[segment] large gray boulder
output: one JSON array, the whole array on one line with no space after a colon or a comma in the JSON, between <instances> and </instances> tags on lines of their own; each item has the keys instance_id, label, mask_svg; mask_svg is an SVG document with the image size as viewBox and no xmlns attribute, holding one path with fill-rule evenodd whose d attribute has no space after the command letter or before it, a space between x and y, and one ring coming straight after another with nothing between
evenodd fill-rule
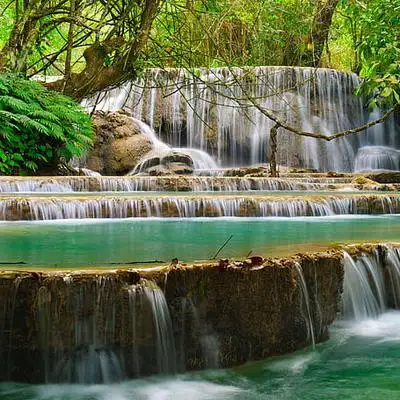
<instances>
[{"instance_id":1,"label":"large gray boulder","mask_svg":"<svg viewBox=\"0 0 400 400\"><path fill-rule=\"evenodd\" d=\"M85 167L105 175L124 175L133 169L146 153L152 150L152 144L148 138L142 134L132 118L127 114L121 111L110 113L96 112L93 117L95 132L94 146L90 153L88 154Z\"/></svg>"}]
</instances>

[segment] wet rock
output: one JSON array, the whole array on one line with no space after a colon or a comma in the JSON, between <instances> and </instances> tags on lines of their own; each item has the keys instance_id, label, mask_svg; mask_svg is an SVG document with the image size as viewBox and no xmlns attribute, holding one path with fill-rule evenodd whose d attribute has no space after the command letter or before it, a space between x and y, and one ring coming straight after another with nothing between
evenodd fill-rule
<instances>
[{"instance_id":1,"label":"wet rock","mask_svg":"<svg viewBox=\"0 0 400 400\"><path fill-rule=\"evenodd\" d=\"M336 172L334 171L330 171L326 173L327 177L336 178L341 177L345 177L345 174Z\"/></svg>"},{"instance_id":2,"label":"wet rock","mask_svg":"<svg viewBox=\"0 0 400 400\"><path fill-rule=\"evenodd\" d=\"M229 177L265 177L269 176L269 170L267 167L263 166L256 166L252 167L243 167L239 168L229 169L224 172L224 176Z\"/></svg>"},{"instance_id":3,"label":"wet rock","mask_svg":"<svg viewBox=\"0 0 400 400\"><path fill-rule=\"evenodd\" d=\"M152 145L148 138L142 134L132 118L128 114L119 111L111 113L98 112L94 114L93 119L95 130L95 136L94 145L86 160L85 167L105 175L124 175L135 167L142 157L152 149Z\"/></svg>"},{"instance_id":4,"label":"wet rock","mask_svg":"<svg viewBox=\"0 0 400 400\"><path fill-rule=\"evenodd\" d=\"M222 268L223 269L228 267L230 263L229 264L229 259L220 259L217 264L218 268Z\"/></svg>"},{"instance_id":5,"label":"wet rock","mask_svg":"<svg viewBox=\"0 0 400 400\"><path fill-rule=\"evenodd\" d=\"M154 157L152 158L148 158L144 160L141 164L141 170L145 171L148 170L153 167L161 165L161 161L160 157Z\"/></svg>"},{"instance_id":6,"label":"wet rock","mask_svg":"<svg viewBox=\"0 0 400 400\"><path fill-rule=\"evenodd\" d=\"M179 163L175 162L177 163L170 163L168 166L168 170L175 174L182 175L189 175L193 174L194 171L193 168L183 163Z\"/></svg>"},{"instance_id":7,"label":"wet rock","mask_svg":"<svg viewBox=\"0 0 400 400\"><path fill-rule=\"evenodd\" d=\"M400 183L400 172L381 172L377 173L373 173L366 175L366 177L376 182L381 183Z\"/></svg>"},{"instance_id":8,"label":"wet rock","mask_svg":"<svg viewBox=\"0 0 400 400\"><path fill-rule=\"evenodd\" d=\"M194 166L193 159L188 155L173 150L165 152L164 154L153 156L154 151L147 155L142 162L136 166L134 172L146 175L147 174L152 176L169 175L191 175L194 171L193 164Z\"/></svg>"},{"instance_id":9,"label":"wet rock","mask_svg":"<svg viewBox=\"0 0 400 400\"><path fill-rule=\"evenodd\" d=\"M248 260L250 260L252 266L258 266L263 264L265 260L262 256L260 256L254 255L256 256L252 256L248 257Z\"/></svg>"},{"instance_id":10,"label":"wet rock","mask_svg":"<svg viewBox=\"0 0 400 400\"><path fill-rule=\"evenodd\" d=\"M163 176L172 174L172 172L164 166L162 165L155 165L157 166L152 166L152 167L147 169L147 174L151 176Z\"/></svg>"},{"instance_id":11,"label":"wet rock","mask_svg":"<svg viewBox=\"0 0 400 400\"><path fill-rule=\"evenodd\" d=\"M379 190L379 186L380 186L377 182L370 179L364 176L356 176L351 182L351 184L355 186L357 189L362 190Z\"/></svg>"},{"instance_id":12,"label":"wet rock","mask_svg":"<svg viewBox=\"0 0 400 400\"><path fill-rule=\"evenodd\" d=\"M184 164L188 166L193 168L193 161L191 157L185 154L184 154L177 152L173 152L162 158L162 163L167 165L171 163L177 163Z\"/></svg>"}]
</instances>

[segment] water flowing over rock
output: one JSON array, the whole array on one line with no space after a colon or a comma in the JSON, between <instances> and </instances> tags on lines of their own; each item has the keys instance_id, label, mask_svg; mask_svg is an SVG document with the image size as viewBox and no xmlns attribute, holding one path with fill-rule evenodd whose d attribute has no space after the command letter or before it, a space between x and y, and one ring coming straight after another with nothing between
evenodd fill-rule
<instances>
[{"instance_id":1,"label":"water flowing over rock","mask_svg":"<svg viewBox=\"0 0 400 400\"><path fill-rule=\"evenodd\" d=\"M150 270L40 273L34 272L3 272L0 277L0 379L37 382L111 382L126 378L219 366L224 368L275 355L284 354L327 339L327 328L337 317L344 285L344 312L346 317L361 318L374 316L389 306L397 283L391 281L390 276L398 272L400 253L398 248L385 245L346 246L345 253L338 249L322 253L300 255L285 259L266 259L262 265L252 266L245 262L232 262L163 268Z\"/></svg>"},{"instance_id":2,"label":"water flowing over rock","mask_svg":"<svg viewBox=\"0 0 400 400\"><path fill-rule=\"evenodd\" d=\"M309 333L309 338L311 342L313 347L315 347L315 340L314 325L311 312L310 305L310 298L308 292L307 284L306 283L301 265L296 262L295 267L298 274L298 280L301 290L305 307L305 319L307 320Z\"/></svg>"},{"instance_id":3,"label":"water flowing over rock","mask_svg":"<svg viewBox=\"0 0 400 400\"><path fill-rule=\"evenodd\" d=\"M107 113L98 113L94 113L93 120L95 131L95 136L93 148L84 160L78 161L77 167L86 167L91 170L106 175L122 175L132 170L142 157L152 149L152 145L149 139L141 133L140 128L129 116L121 112Z\"/></svg>"},{"instance_id":4,"label":"water flowing over rock","mask_svg":"<svg viewBox=\"0 0 400 400\"><path fill-rule=\"evenodd\" d=\"M75 198L71 196L63 197L40 197L0 198L0 220L4 221L100 218L160 217L177 217L181 218L204 217L295 217L341 215L358 214L391 214L400 213L400 197L396 195L352 195L348 196L320 195L302 197L288 196L281 198L274 196L228 196L219 197L215 196L197 196L193 197L179 196L136 197L131 196L107 197L87 197Z\"/></svg>"},{"instance_id":5,"label":"water flowing over rock","mask_svg":"<svg viewBox=\"0 0 400 400\"><path fill-rule=\"evenodd\" d=\"M381 146L366 146L359 149L355 161L355 170L358 171L385 170L393 170L397 171L400 170L400 151L392 148Z\"/></svg>"},{"instance_id":6,"label":"water flowing over rock","mask_svg":"<svg viewBox=\"0 0 400 400\"><path fill-rule=\"evenodd\" d=\"M129 109L135 117L148 123L155 131L160 139L174 147L187 147L200 149L215 158L220 166L250 165L266 162L270 129L274 124L251 104L254 100L284 121L299 129L327 134L359 126L380 116L378 111L369 113L364 106L362 99L352 94L360 82L357 76L328 69L314 69L294 67L258 67L254 68L230 68L200 69L191 74L184 70L174 69L167 70L151 69L140 79L104 94L95 108L106 110ZM352 171L355 167L355 157L359 148L367 146L384 146L394 149L400 148L399 129L393 117L386 122L375 126L360 134L338 139L329 143L311 138L303 138L280 130L278 141L278 163L282 165L307 167L318 170L329 170ZM89 108L93 107L95 99L85 102ZM385 167L396 167L385 162ZM371 163L373 168L380 164Z\"/></svg>"},{"instance_id":7,"label":"water flowing over rock","mask_svg":"<svg viewBox=\"0 0 400 400\"><path fill-rule=\"evenodd\" d=\"M344 252L344 294L343 298L344 312L344 316L348 319L362 320L370 318L376 318L381 314L389 307L394 308L398 308L400 291L400 254L399 249L389 246L379 249L375 249L371 254L364 254L355 258Z\"/></svg>"},{"instance_id":8,"label":"water flowing over rock","mask_svg":"<svg viewBox=\"0 0 400 400\"><path fill-rule=\"evenodd\" d=\"M139 281L135 273L127 273L118 274L112 273L100 275L81 275L67 274L43 277L27 274L14 280L14 294L12 304L3 304L4 314L1 319L3 329L12 328L6 335L9 343L2 342L6 353L11 347L21 345L20 336L14 343L13 325L17 329L27 329L35 334L36 362L43 367L30 373L24 380L36 380L40 375L40 380L47 382L78 383L109 383L119 381L129 376L177 372L174 364L176 357L170 316L164 295L155 282ZM29 320L14 322L14 318L21 313L24 306L28 306L27 311L32 314ZM10 358L8 364L12 377L13 373L12 363L19 362ZM132 285L132 280L138 282Z\"/></svg>"},{"instance_id":9,"label":"water flowing over rock","mask_svg":"<svg viewBox=\"0 0 400 400\"><path fill-rule=\"evenodd\" d=\"M206 176L179 176L157 177L140 176L120 177L81 177L59 177L55 178L21 177L0 177L0 193L28 193L37 192L52 193L75 192L107 192L124 191L129 192L146 191L189 192L220 191L229 192L255 190L259 191L300 190L321 190L342 185L350 186L352 177L334 178L323 177L281 178L244 177ZM399 177L396 181L400 181Z\"/></svg>"},{"instance_id":10,"label":"water flowing over rock","mask_svg":"<svg viewBox=\"0 0 400 400\"><path fill-rule=\"evenodd\" d=\"M153 146L152 151L145 155L142 159L129 174L130 175L138 173L150 173L149 168L153 167L162 166L165 170L165 172L176 173L172 166L175 163L183 163L189 168L193 168L196 170L214 170L218 169L217 163L205 152L201 150L193 148L172 148L158 138L151 127L138 119L132 118L136 125L140 127L140 132L149 139ZM191 173L194 171L186 172L187 173Z\"/></svg>"}]
</instances>

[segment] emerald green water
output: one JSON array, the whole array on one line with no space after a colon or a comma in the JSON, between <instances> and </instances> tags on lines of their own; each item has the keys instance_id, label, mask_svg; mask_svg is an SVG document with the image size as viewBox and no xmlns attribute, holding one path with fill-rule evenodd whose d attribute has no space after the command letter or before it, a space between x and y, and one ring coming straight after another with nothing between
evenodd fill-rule
<instances>
[{"instance_id":1,"label":"emerald green water","mask_svg":"<svg viewBox=\"0 0 400 400\"><path fill-rule=\"evenodd\" d=\"M399 365L400 353L400 312L389 312L382 315L376 320L370 320L334 327L331 331L331 339L327 342L317 346L314 351L310 349L284 357L280 357L227 370L218 370L189 373L173 377L159 377L123 382L111 385L31 385L11 383L0 384L0 398L10 400L231 400L306 400L345 399L392 400L400 398L400 369Z\"/></svg>"},{"instance_id":2,"label":"emerald green water","mask_svg":"<svg viewBox=\"0 0 400 400\"><path fill-rule=\"evenodd\" d=\"M299 250L311 250L327 244L363 241L400 241L400 216L390 216L351 216L288 218L230 218L158 219L92 220L78 220L43 222L22 222L0 223L0 264L22 262L35 267L56 267L106 265L112 263L140 262L153 260L168 261L175 257L183 261L204 260L212 257L223 243L233 234L232 238L218 257L244 257L250 252L266 256L284 255Z\"/></svg>"}]
</instances>

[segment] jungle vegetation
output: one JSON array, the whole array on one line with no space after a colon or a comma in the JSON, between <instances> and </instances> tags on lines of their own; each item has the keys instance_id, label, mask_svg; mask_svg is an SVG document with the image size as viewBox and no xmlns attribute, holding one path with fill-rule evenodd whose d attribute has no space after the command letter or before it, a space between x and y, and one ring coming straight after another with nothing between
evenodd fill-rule
<instances>
[{"instance_id":1,"label":"jungle vegetation","mask_svg":"<svg viewBox=\"0 0 400 400\"><path fill-rule=\"evenodd\" d=\"M79 101L105 89L117 86L140 75L148 67L182 67L189 71L198 67L285 65L334 68L357 73L365 79L358 92L368 97L371 107L379 107L391 113L400 103L400 0L255 0L250 2L246 0L0 0L0 71L4 74L1 82L6 100L0 102L0 110L3 116L13 111L21 114L41 111L52 113L31 119L43 125L41 132L49 137L44 128L62 121L63 116L47 109L41 98L48 96L37 85L26 83L30 97L22 98L13 74L21 78L36 78L57 77L43 84L49 88ZM79 138L67 147L57 147L50 152L48 146L36 153L43 162L56 155L67 159L82 148L87 139ZM22 121L8 120L7 128L2 128L1 135L3 141L13 137ZM7 170L18 168L18 159L7 160ZM61 110L67 102L65 97L53 97ZM28 169L37 168L39 159L29 159ZM56 130L61 142L71 134L70 129L62 134ZM290 128L277 119L276 127ZM20 101L25 101L28 108L24 109ZM86 124L82 130L89 137ZM275 117L262 110L271 120ZM47 122L34 120L43 117ZM68 120L74 127L77 121ZM52 137L48 145L53 148ZM19 148L14 154L22 154ZM294 134L303 134L294 129Z\"/></svg>"}]
</instances>

